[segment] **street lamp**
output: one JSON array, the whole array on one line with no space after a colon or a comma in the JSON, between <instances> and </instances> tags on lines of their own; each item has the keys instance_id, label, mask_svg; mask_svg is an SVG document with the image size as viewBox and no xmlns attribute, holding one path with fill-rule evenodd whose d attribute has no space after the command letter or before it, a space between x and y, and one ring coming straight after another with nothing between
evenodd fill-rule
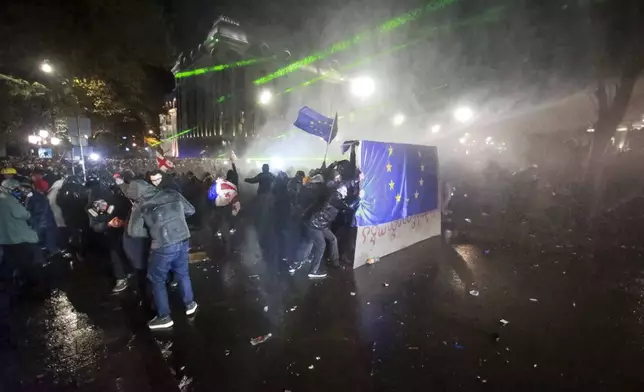
<instances>
[{"instance_id":1,"label":"street lamp","mask_svg":"<svg viewBox=\"0 0 644 392\"><path fill-rule=\"evenodd\" d=\"M38 135L42 138L45 139L49 136L49 132L46 130L39 130L39 131Z\"/></svg>"},{"instance_id":2,"label":"street lamp","mask_svg":"<svg viewBox=\"0 0 644 392\"><path fill-rule=\"evenodd\" d=\"M42 139L40 136L36 135L29 135L28 138L28 142L31 144L36 144L40 143Z\"/></svg>"},{"instance_id":3,"label":"street lamp","mask_svg":"<svg viewBox=\"0 0 644 392\"><path fill-rule=\"evenodd\" d=\"M90 160L95 161L99 160L100 156L96 153L91 153L89 156Z\"/></svg>"},{"instance_id":4,"label":"street lamp","mask_svg":"<svg viewBox=\"0 0 644 392\"><path fill-rule=\"evenodd\" d=\"M51 144L55 146L60 144L61 143L61 139L60 139L56 137L51 137L50 142L51 140Z\"/></svg>"},{"instance_id":5,"label":"street lamp","mask_svg":"<svg viewBox=\"0 0 644 392\"><path fill-rule=\"evenodd\" d=\"M260 91L258 98L261 105L266 105L270 103L273 97L271 91L266 89Z\"/></svg>"},{"instance_id":6,"label":"street lamp","mask_svg":"<svg viewBox=\"0 0 644 392\"><path fill-rule=\"evenodd\" d=\"M473 110L468 107L464 106L457 108L454 112L454 118L458 121L462 123L464 123L468 122L473 118L474 114Z\"/></svg>"},{"instance_id":7,"label":"street lamp","mask_svg":"<svg viewBox=\"0 0 644 392\"><path fill-rule=\"evenodd\" d=\"M53 68L50 63L46 60L41 63L40 68L42 72L49 74L53 73Z\"/></svg>"},{"instance_id":8,"label":"street lamp","mask_svg":"<svg viewBox=\"0 0 644 392\"><path fill-rule=\"evenodd\" d=\"M364 76L362 77L358 77L351 80L350 85L351 90L352 94L359 98L363 99L367 98L372 95L375 90L375 83L373 79L369 77Z\"/></svg>"},{"instance_id":9,"label":"street lamp","mask_svg":"<svg viewBox=\"0 0 644 392\"><path fill-rule=\"evenodd\" d=\"M394 126L398 126L402 125L405 121L405 117L404 114L400 113L398 113L393 117L392 122Z\"/></svg>"}]
</instances>

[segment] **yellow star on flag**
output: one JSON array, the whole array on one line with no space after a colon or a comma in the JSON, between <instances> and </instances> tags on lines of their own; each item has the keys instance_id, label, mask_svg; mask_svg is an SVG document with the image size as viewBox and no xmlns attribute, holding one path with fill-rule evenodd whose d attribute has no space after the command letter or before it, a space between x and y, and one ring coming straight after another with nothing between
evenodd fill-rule
<instances>
[{"instance_id":1,"label":"yellow star on flag","mask_svg":"<svg viewBox=\"0 0 644 392\"><path fill-rule=\"evenodd\" d=\"M401 196L402 195L398 194L394 197L396 198L396 202L400 202L401 198Z\"/></svg>"},{"instance_id":2,"label":"yellow star on flag","mask_svg":"<svg viewBox=\"0 0 644 392\"><path fill-rule=\"evenodd\" d=\"M390 157L393 153L393 148L390 146L389 145L388 152L388 153Z\"/></svg>"},{"instance_id":3,"label":"yellow star on flag","mask_svg":"<svg viewBox=\"0 0 644 392\"><path fill-rule=\"evenodd\" d=\"M423 186L424 180L422 178L419 180L420 186Z\"/></svg>"},{"instance_id":4,"label":"yellow star on flag","mask_svg":"<svg viewBox=\"0 0 644 392\"><path fill-rule=\"evenodd\" d=\"M421 164L420 167L421 171L424 171L424 167L425 168L424 164Z\"/></svg>"},{"instance_id":5,"label":"yellow star on flag","mask_svg":"<svg viewBox=\"0 0 644 392\"><path fill-rule=\"evenodd\" d=\"M416 189L416 193L415 191L414 195L417 200L419 196L419 193Z\"/></svg>"},{"instance_id":6,"label":"yellow star on flag","mask_svg":"<svg viewBox=\"0 0 644 392\"><path fill-rule=\"evenodd\" d=\"M388 162L386 166L387 170L387 172L391 172L392 166L389 162Z\"/></svg>"},{"instance_id":7,"label":"yellow star on flag","mask_svg":"<svg viewBox=\"0 0 644 392\"><path fill-rule=\"evenodd\" d=\"M394 188L395 184L392 179L389 184L390 190L393 190Z\"/></svg>"}]
</instances>

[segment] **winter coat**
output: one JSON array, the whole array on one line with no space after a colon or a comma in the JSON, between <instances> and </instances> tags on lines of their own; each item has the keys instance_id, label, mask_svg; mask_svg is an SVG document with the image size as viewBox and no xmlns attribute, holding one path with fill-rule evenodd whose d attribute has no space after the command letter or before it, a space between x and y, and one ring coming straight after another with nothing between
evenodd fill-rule
<instances>
[{"instance_id":1,"label":"winter coat","mask_svg":"<svg viewBox=\"0 0 644 392\"><path fill-rule=\"evenodd\" d=\"M38 234L29 226L28 221L30 218L30 214L25 207L23 207L15 197L5 192L0 192L0 245L11 245L23 243L38 243Z\"/></svg>"},{"instance_id":2,"label":"winter coat","mask_svg":"<svg viewBox=\"0 0 644 392\"><path fill-rule=\"evenodd\" d=\"M267 194L271 192L273 183L275 178L273 174L269 172L261 172L254 177L245 179L245 182L252 184L259 184L257 191L257 195Z\"/></svg>"},{"instance_id":3,"label":"winter coat","mask_svg":"<svg viewBox=\"0 0 644 392\"><path fill-rule=\"evenodd\" d=\"M56 204L60 207L64 221L66 226L75 229L79 229L87 227L88 223L88 217L85 209L88 202L88 190L74 178L68 178L63 183L56 196Z\"/></svg>"},{"instance_id":4,"label":"winter coat","mask_svg":"<svg viewBox=\"0 0 644 392\"><path fill-rule=\"evenodd\" d=\"M328 229L336 218L340 210L344 208L344 204L340 195L337 191L332 191L321 206L316 208L310 218L308 219L307 224L311 227L318 230L323 230Z\"/></svg>"},{"instance_id":5,"label":"winter coat","mask_svg":"<svg viewBox=\"0 0 644 392\"><path fill-rule=\"evenodd\" d=\"M26 207L31 216L29 220L30 226L39 233L45 230L55 230L56 226L53 213L47 197L39 192L35 191L27 198Z\"/></svg>"},{"instance_id":6,"label":"winter coat","mask_svg":"<svg viewBox=\"0 0 644 392\"><path fill-rule=\"evenodd\" d=\"M125 187L125 193L127 197L135 202L132 211L127 230L128 235L135 237L136 233L140 233L142 228L146 227L151 238L151 249L157 249L182 242L190 238L190 232L185 218L195 213L194 207L177 191L159 189L144 181L136 180Z\"/></svg>"},{"instance_id":7,"label":"winter coat","mask_svg":"<svg viewBox=\"0 0 644 392\"><path fill-rule=\"evenodd\" d=\"M65 179L59 179L53 183L47 194L47 197L49 201L54 217L57 227L66 227L64 218L63 213L61 207L57 204L57 200L59 192L63 185Z\"/></svg>"},{"instance_id":8,"label":"winter coat","mask_svg":"<svg viewBox=\"0 0 644 392\"><path fill-rule=\"evenodd\" d=\"M86 208L89 218L90 227L97 232L107 232L122 231L123 227L117 227L111 226L107 224L115 218L123 222L128 218L130 207L130 202L117 188L117 192L98 184L91 186L90 192L89 203ZM105 207L105 211L96 207L101 204Z\"/></svg>"}]
</instances>

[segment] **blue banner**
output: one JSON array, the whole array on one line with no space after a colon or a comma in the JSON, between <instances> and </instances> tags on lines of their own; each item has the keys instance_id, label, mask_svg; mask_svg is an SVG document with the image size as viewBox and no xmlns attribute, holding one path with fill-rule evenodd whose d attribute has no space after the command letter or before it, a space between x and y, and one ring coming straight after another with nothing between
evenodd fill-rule
<instances>
[{"instance_id":1,"label":"blue banner","mask_svg":"<svg viewBox=\"0 0 644 392\"><path fill-rule=\"evenodd\" d=\"M361 183L361 188L364 192L356 216L358 226L373 226L405 218L411 216L438 209L438 163L436 147L417 145L368 141L361 141L361 170L365 178Z\"/></svg>"},{"instance_id":2,"label":"blue banner","mask_svg":"<svg viewBox=\"0 0 644 392\"><path fill-rule=\"evenodd\" d=\"M312 135L320 137L328 143L334 139L337 134L338 130L337 113L334 119L329 118L306 106L305 106L300 109L294 125L304 131Z\"/></svg>"}]
</instances>

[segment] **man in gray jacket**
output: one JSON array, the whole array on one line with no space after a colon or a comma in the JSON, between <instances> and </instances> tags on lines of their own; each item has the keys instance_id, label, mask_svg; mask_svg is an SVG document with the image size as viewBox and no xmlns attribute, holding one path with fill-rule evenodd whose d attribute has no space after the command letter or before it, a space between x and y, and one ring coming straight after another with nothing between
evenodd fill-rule
<instances>
[{"instance_id":1,"label":"man in gray jacket","mask_svg":"<svg viewBox=\"0 0 644 392\"><path fill-rule=\"evenodd\" d=\"M37 245L38 241L38 235L28 224L30 214L26 208L19 202L13 192L20 185L18 181L13 179L7 179L1 182L0 191L0 246L2 250L0 258L0 280L5 279L9 280L13 277L15 272L28 269L38 258L38 253L40 250Z\"/></svg>"},{"instance_id":2,"label":"man in gray jacket","mask_svg":"<svg viewBox=\"0 0 644 392\"><path fill-rule=\"evenodd\" d=\"M135 180L126 186L124 185L126 196L134 202L127 229L127 234L132 237L137 238L149 236L151 240L151 249L148 264L148 278L152 285L152 289L157 312L157 316L148 323L149 328L153 330L173 327L173 322L171 318L166 285L169 272L172 271L179 284L187 316L196 313L197 304L194 300L189 273L188 260L188 254L190 233L185 217L194 214L195 209L183 196L174 190L157 188L142 180Z\"/></svg>"}]
</instances>

